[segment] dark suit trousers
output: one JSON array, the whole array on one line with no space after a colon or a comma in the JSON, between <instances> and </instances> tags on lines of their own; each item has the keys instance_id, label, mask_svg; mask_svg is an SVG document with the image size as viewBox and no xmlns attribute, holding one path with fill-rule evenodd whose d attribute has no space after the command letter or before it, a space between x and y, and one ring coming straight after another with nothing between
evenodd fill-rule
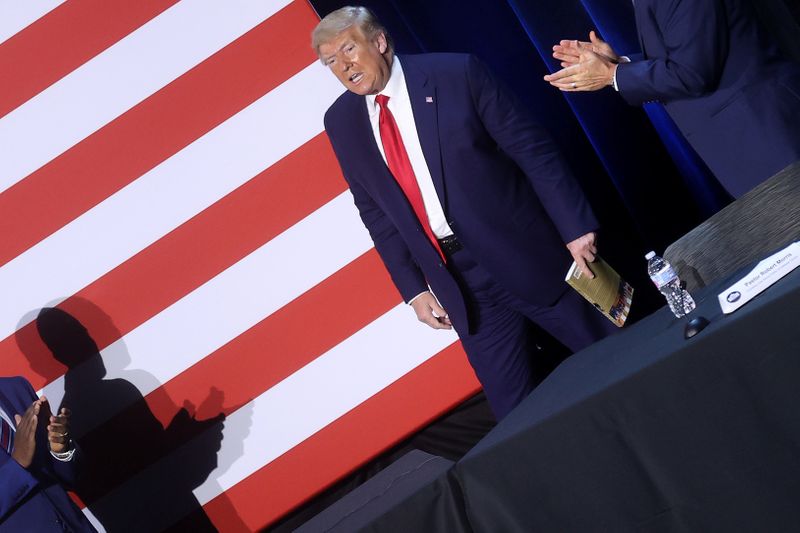
<instances>
[{"instance_id":1,"label":"dark suit trousers","mask_svg":"<svg viewBox=\"0 0 800 533\"><path fill-rule=\"evenodd\" d=\"M482 386L496 418L500 420L527 396L544 376L537 369L534 359L540 350L538 345L545 345L537 337L533 322L574 353L618 329L572 289L567 290L553 306L545 307L531 304L508 292L474 260L465 248L448 256L447 260L448 268L456 279L466 300L472 331L468 332L462 327L457 329L468 358Z\"/></svg>"}]
</instances>

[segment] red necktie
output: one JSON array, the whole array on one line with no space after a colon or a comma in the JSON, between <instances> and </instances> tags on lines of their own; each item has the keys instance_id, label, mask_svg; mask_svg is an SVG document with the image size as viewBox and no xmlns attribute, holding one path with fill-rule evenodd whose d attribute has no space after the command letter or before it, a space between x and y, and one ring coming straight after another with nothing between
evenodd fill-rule
<instances>
[{"instance_id":1,"label":"red necktie","mask_svg":"<svg viewBox=\"0 0 800 533\"><path fill-rule=\"evenodd\" d=\"M389 96L383 95L376 95L376 101L380 107L379 128L381 139L389 169L405 194L426 234L433 245L444 261L444 257L437 240L431 229L418 183L394 117L388 107Z\"/></svg>"},{"instance_id":2,"label":"red necktie","mask_svg":"<svg viewBox=\"0 0 800 533\"><path fill-rule=\"evenodd\" d=\"M8 424L4 418L0 417L0 448L1 448L10 454L12 450L13 446L13 431L12 427Z\"/></svg>"}]
</instances>

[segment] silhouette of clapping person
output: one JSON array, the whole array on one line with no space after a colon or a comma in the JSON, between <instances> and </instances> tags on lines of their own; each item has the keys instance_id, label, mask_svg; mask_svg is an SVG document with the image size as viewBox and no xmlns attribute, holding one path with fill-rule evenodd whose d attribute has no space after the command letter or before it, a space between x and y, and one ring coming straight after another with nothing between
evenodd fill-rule
<instances>
[{"instance_id":1,"label":"silhouette of clapping person","mask_svg":"<svg viewBox=\"0 0 800 533\"><path fill-rule=\"evenodd\" d=\"M20 336L17 340L35 371L37 362L51 365L41 352L46 349L68 369L64 377L64 394L61 405L69 407L74 413L71 433L84 450L87 462L85 472L78 481L75 492L107 531L217 531L191 490L202 484L217 466L217 453L221 448L224 413L222 392L213 388L199 409L187 401L179 410L159 388L160 384L152 375L142 370L125 369L130 359L119 332L109 317L95 305L85 300L72 297L69 307L83 322L60 308L43 308L36 318L36 328L44 346L29 334ZM161 404L168 401L167 411L176 414L165 427L153 413L134 382L152 392ZM102 355L84 323L105 341L116 341ZM130 381L118 377L106 380L106 357L113 360L113 367ZM203 420L194 415L199 412L216 414ZM236 513L226 513L229 518Z\"/></svg>"}]
</instances>

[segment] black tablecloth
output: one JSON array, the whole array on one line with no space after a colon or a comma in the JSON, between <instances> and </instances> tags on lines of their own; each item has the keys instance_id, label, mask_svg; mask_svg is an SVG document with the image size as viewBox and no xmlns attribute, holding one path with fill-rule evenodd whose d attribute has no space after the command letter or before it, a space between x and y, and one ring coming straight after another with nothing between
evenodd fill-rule
<instances>
[{"instance_id":1,"label":"black tablecloth","mask_svg":"<svg viewBox=\"0 0 800 533\"><path fill-rule=\"evenodd\" d=\"M438 498L420 495L368 527L375 531L408 531L407 526L426 531L453 531L452 515L464 514L469 522L460 529L480 531L570 532L603 531L779 532L800 530L800 320L800 268L732 315L723 316L715 295L732 281L720 282L697 295L698 307L691 316L704 315L712 323L693 339L683 339L685 319L674 319L666 307L635 325L569 358L460 462L437 489ZM453 493L444 498L439 491L445 488Z\"/></svg>"}]
</instances>

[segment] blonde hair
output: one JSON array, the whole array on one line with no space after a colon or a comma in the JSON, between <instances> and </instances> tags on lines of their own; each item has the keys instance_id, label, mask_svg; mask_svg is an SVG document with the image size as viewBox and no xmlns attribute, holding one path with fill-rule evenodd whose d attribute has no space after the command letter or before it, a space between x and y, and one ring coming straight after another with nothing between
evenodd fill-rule
<instances>
[{"instance_id":1,"label":"blonde hair","mask_svg":"<svg viewBox=\"0 0 800 533\"><path fill-rule=\"evenodd\" d=\"M320 46L330 41L342 32L353 26L358 27L366 38L371 39L381 32L385 35L387 43L387 51L393 55L393 42L386 29L372 12L368 8L361 6L346 6L331 12L322 19L312 32L311 37L311 45L318 56Z\"/></svg>"}]
</instances>

